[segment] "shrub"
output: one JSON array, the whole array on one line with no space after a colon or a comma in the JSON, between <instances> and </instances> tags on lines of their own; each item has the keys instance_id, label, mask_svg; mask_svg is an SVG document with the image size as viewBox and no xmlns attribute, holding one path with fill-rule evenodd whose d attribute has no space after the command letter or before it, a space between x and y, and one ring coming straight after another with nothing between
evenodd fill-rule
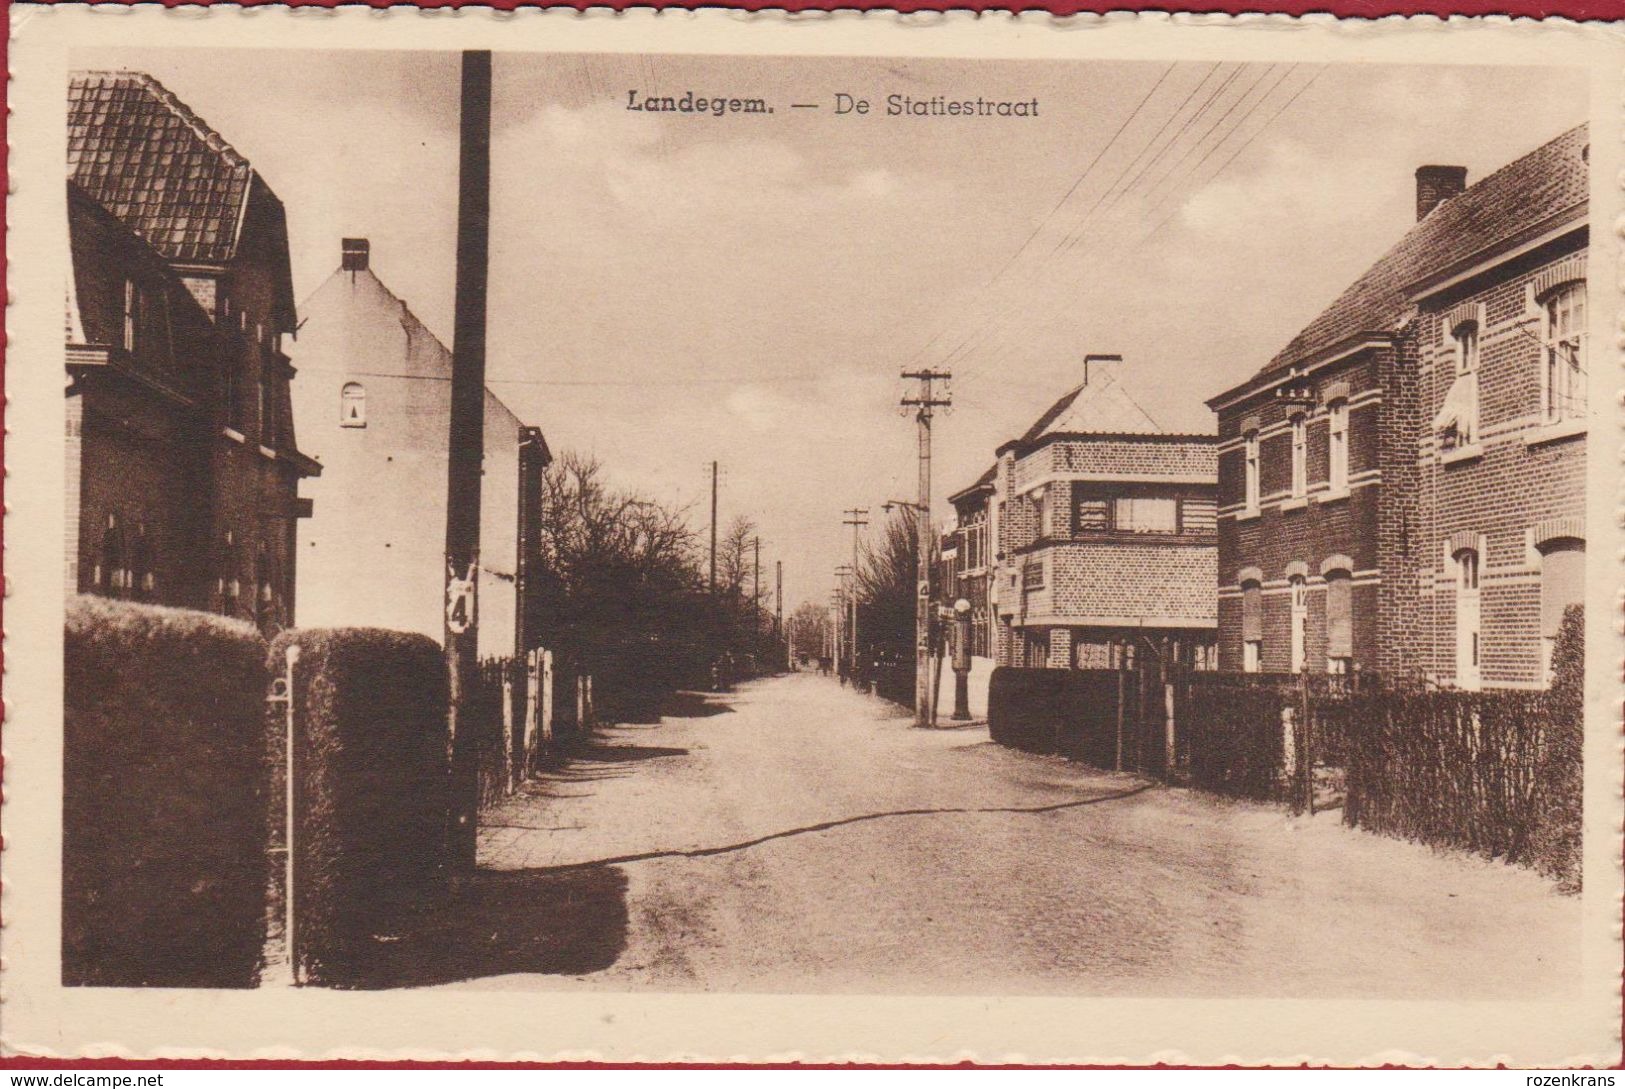
<instances>
[{"instance_id":1,"label":"shrub","mask_svg":"<svg viewBox=\"0 0 1625 1089\"><path fill-rule=\"evenodd\" d=\"M440 646L425 636L372 629L351 628L292 631L279 635L270 652L271 668L281 671L288 646L299 647L293 689L296 728L294 853L297 960L309 981L344 984L365 976L377 942L391 937L409 913L433 900L445 870L450 805L444 666Z\"/></svg>"},{"instance_id":2,"label":"shrub","mask_svg":"<svg viewBox=\"0 0 1625 1089\"><path fill-rule=\"evenodd\" d=\"M1054 753L1059 751L1066 671L1043 669L1000 667L994 670L990 680L988 717L990 738L999 744L1035 753Z\"/></svg>"},{"instance_id":3,"label":"shrub","mask_svg":"<svg viewBox=\"0 0 1625 1089\"><path fill-rule=\"evenodd\" d=\"M1535 778L1535 815L1527 851L1530 861L1539 871L1557 880L1565 891L1579 892L1581 885L1583 794L1584 688L1584 607L1575 604L1566 610L1553 652L1554 680L1547 697L1549 704L1548 727L1541 763Z\"/></svg>"},{"instance_id":4,"label":"shrub","mask_svg":"<svg viewBox=\"0 0 1625 1089\"><path fill-rule=\"evenodd\" d=\"M1285 752L1281 711L1297 699L1293 680L1285 675L1193 672L1175 714L1182 730L1191 786L1213 793L1262 801L1279 801L1285 798Z\"/></svg>"},{"instance_id":5,"label":"shrub","mask_svg":"<svg viewBox=\"0 0 1625 1089\"><path fill-rule=\"evenodd\" d=\"M239 987L254 985L264 938L264 899L267 876L265 730L265 644L253 626L205 613L81 597L69 601L65 629L62 977L67 985Z\"/></svg>"}]
</instances>

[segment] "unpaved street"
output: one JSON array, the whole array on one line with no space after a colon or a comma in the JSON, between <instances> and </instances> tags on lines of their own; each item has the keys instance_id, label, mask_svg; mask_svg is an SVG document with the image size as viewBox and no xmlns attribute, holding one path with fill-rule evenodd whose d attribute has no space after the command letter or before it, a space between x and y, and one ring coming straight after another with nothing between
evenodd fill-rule
<instances>
[{"instance_id":1,"label":"unpaved street","mask_svg":"<svg viewBox=\"0 0 1625 1089\"><path fill-rule=\"evenodd\" d=\"M1576 968L1580 905L1524 871L1348 830L1334 813L1294 820L1275 808L1228 802L992 746L983 727L918 731L904 712L808 673L750 683L725 696L681 695L662 722L610 728L565 767L485 816L480 859L492 888L489 948L462 986L679 990L1140 995L1479 997L1552 994Z\"/></svg>"}]
</instances>

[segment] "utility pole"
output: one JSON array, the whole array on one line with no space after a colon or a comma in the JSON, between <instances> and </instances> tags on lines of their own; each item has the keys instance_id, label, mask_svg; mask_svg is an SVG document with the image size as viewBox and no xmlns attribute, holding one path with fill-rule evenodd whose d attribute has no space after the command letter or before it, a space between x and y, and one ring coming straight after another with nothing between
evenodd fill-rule
<instances>
[{"instance_id":1,"label":"utility pole","mask_svg":"<svg viewBox=\"0 0 1625 1089\"><path fill-rule=\"evenodd\" d=\"M914 407L918 430L919 489L917 519L916 672L915 696L916 726L930 725L930 689L931 571L934 540L930 501L931 422L934 410L952 404L947 389L938 390L936 383L946 383L952 374L928 368L916 371L903 371L902 377L919 383L913 395L904 397L900 404L905 408Z\"/></svg>"},{"instance_id":2,"label":"utility pole","mask_svg":"<svg viewBox=\"0 0 1625 1089\"><path fill-rule=\"evenodd\" d=\"M477 666L478 626L477 604L483 440L489 233L491 52L466 50L461 57L460 155L453 349L449 423L445 544L445 602L444 651L449 693L447 737L452 790L451 823L448 836L449 861L454 870L470 871L474 868L478 795L475 743L467 721L471 708L471 688Z\"/></svg>"},{"instance_id":3,"label":"utility pole","mask_svg":"<svg viewBox=\"0 0 1625 1089\"><path fill-rule=\"evenodd\" d=\"M848 631L848 638L850 655L849 664L851 672L856 673L858 662L858 595L859 549L861 528L869 523L867 518L868 510L855 508L844 511L847 517L842 524L853 526L853 557L851 569L852 587L850 598L851 619Z\"/></svg>"},{"instance_id":4,"label":"utility pole","mask_svg":"<svg viewBox=\"0 0 1625 1089\"><path fill-rule=\"evenodd\" d=\"M518 517L515 580L515 667L524 672L523 700L516 700L510 746L512 754L512 785L516 785L529 770L528 762L534 740L534 724L530 708L540 708L540 701L531 686L539 684L540 671L531 667L531 655L541 640L537 615L536 582L541 559L541 493L544 471L553 458L539 427L524 426L519 430Z\"/></svg>"},{"instance_id":5,"label":"utility pole","mask_svg":"<svg viewBox=\"0 0 1625 1089\"><path fill-rule=\"evenodd\" d=\"M788 641L785 637L783 622L783 567L782 560L775 561L775 608L774 637L775 643L783 641L788 648ZM787 649L786 654L786 666L790 664L790 656Z\"/></svg>"},{"instance_id":6,"label":"utility pole","mask_svg":"<svg viewBox=\"0 0 1625 1089\"><path fill-rule=\"evenodd\" d=\"M709 592L714 598L716 591L717 565L717 524L718 502L718 462L714 460L711 464L710 546L709 553Z\"/></svg>"},{"instance_id":7,"label":"utility pole","mask_svg":"<svg viewBox=\"0 0 1625 1089\"><path fill-rule=\"evenodd\" d=\"M760 581L760 536L754 538L753 545L754 550L753 571L753 594L751 616L753 635L760 636L760 604L761 600Z\"/></svg>"}]
</instances>

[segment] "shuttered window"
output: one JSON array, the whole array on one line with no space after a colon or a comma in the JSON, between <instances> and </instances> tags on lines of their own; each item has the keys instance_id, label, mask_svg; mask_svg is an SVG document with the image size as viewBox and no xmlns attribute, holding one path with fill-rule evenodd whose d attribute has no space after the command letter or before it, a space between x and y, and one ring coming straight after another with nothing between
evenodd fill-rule
<instances>
[{"instance_id":1,"label":"shuttered window","mask_svg":"<svg viewBox=\"0 0 1625 1089\"><path fill-rule=\"evenodd\" d=\"M1257 582L1251 582L1242 587L1243 618L1242 627L1244 641L1258 640L1262 638L1262 588Z\"/></svg>"},{"instance_id":2,"label":"shuttered window","mask_svg":"<svg viewBox=\"0 0 1625 1089\"><path fill-rule=\"evenodd\" d=\"M1198 534L1210 534L1216 532L1216 502L1211 499L1184 499L1181 505L1181 529L1183 533Z\"/></svg>"},{"instance_id":3,"label":"shuttered window","mask_svg":"<svg viewBox=\"0 0 1625 1089\"><path fill-rule=\"evenodd\" d=\"M1327 623L1327 655L1329 659L1344 659L1353 657L1352 608L1352 580L1348 571L1334 571L1327 575L1327 594L1326 601Z\"/></svg>"}]
</instances>

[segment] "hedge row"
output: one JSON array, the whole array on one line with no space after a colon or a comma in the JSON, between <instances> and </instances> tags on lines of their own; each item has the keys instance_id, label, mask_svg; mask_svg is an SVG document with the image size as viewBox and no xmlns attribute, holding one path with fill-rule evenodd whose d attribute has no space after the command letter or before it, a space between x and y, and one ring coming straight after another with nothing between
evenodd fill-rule
<instances>
[{"instance_id":1,"label":"hedge row","mask_svg":"<svg viewBox=\"0 0 1625 1089\"><path fill-rule=\"evenodd\" d=\"M68 603L65 631L62 976L66 985L209 987L254 986L264 939L267 839L266 645L253 626L208 614L79 596Z\"/></svg>"},{"instance_id":2,"label":"hedge row","mask_svg":"<svg viewBox=\"0 0 1625 1089\"><path fill-rule=\"evenodd\" d=\"M441 647L426 636L384 630L347 628L285 631L271 647L271 660L280 668L289 647L298 647L293 693L296 708L294 869L296 898L295 957L306 980L340 985L365 981L381 944L395 939L416 912L433 908L448 868L448 813L452 812L446 728L447 695Z\"/></svg>"},{"instance_id":3,"label":"hedge row","mask_svg":"<svg viewBox=\"0 0 1625 1089\"><path fill-rule=\"evenodd\" d=\"M1346 743L1348 768L1345 821L1378 832L1440 846L1461 848L1537 868L1571 889L1580 884L1583 715L1583 612L1574 606L1565 617L1554 660L1556 679L1548 691L1463 692L1413 689L1362 693L1354 697Z\"/></svg>"},{"instance_id":4,"label":"hedge row","mask_svg":"<svg viewBox=\"0 0 1625 1089\"><path fill-rule=\"evenodd\" d=\"M988 710L990 737L997 743L1035 753L1064 755L1103 768L1115 767L1117 754L1119 685L1125 682L1118 670L1069 670L1001 667L994 670L990 680ZM1132 699L1125 715L1125 735L1132 738L1137 725Z\"/></svg>"}]
</instances>

